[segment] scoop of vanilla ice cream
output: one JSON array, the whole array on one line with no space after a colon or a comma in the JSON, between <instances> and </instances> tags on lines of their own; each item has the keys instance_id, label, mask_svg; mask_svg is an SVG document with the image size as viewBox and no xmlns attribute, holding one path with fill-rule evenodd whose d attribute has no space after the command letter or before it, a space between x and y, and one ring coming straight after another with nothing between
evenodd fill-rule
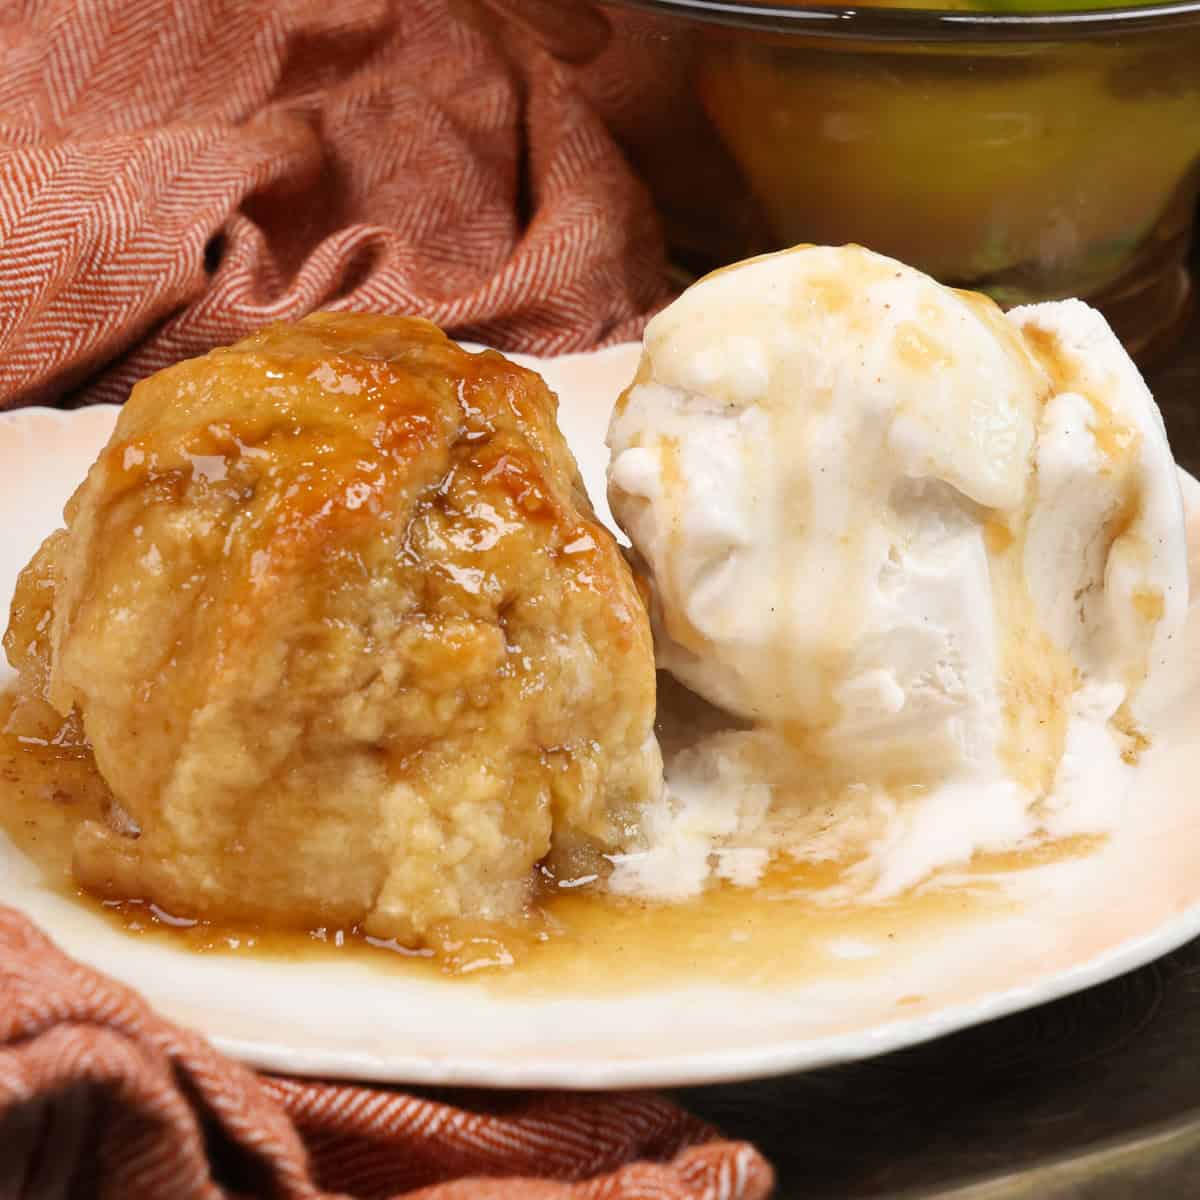
<instances>
[{"instance_id":1,"label":"scoop of vanilla ice cream","mask_svg":"<svg viewBox=\"0 0 1200 1200\"><path fill-rule=\"evenodd\" d=\"M1006 314L1048 374L1050 386L1041 405L1033 461L1034 481L1023 567L1038 618L1056 644L1068 653L1084 680L1109 680L1123 688L1134 715L1150 702L1155 669L1164 664L1188 608L1188 553L1180 482L1159 409L1137 369L1099 312L1077 300L1020 307Z\"/></svg>"},{"instance_id":2,"label":"scoop of vanilla ice cream","mask_svg":"<svg viewBox=\"0 0 1200 1200\"><path fill-rule=\"evenodd\" d=\"M894 260L851 246L807 247L754 259L707 276L649 323L637 377L618 402L610 426L609 500L650 578L659 664L708 701L803 750L823 780L878 787L987 781L1002 784L1026 803L1052 797L1068 746L1094 744L1070 732L1074 713L1106 728L1117 753L1136 754L1138 691L1181 625L1187 605L1187 562L1181 496L1159 411L1132 363L1100 315L1076 300L1003 312L988 299L945 287Z\"/></svg>"}]
</instances>

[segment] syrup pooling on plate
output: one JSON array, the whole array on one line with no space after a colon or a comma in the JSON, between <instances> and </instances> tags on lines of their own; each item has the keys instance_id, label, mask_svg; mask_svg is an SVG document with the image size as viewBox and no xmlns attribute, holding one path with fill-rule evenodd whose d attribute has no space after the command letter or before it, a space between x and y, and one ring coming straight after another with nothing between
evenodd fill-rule
<instances>
[{"instance_id":1,"label":"syrup pooling on plate","mask_svg":"<svg viewBox=\"0 0 1200 1200\"><path fill-rule=\"evenodd\" d=\"M70 871L71 842L78 823L99 816L109 795L86 750L70 743L54 744L54 730L33 721L11 691L0 694L0 828L41 871L46 886L90 908L129 935L190 952L330 963L357 961L379 971L429 979L455 976L457 985L482 986L503 995L606 995L658 987L718 983L755 988L843 979L874 970L917 937L933 939L1013 909L1002 882L1005 874L1090 852L1095 844L1068 840L978 862L973 869L943 884L936 881L883 902L828 900L844 872L841 864L774 861L754 889L724 884L682 904L662 904L608 895L587 881L546 879L528 918L518 923L465 924L447 932L439 950L414 950L351 930L282 930L191 921L141 902L106 903L79 891Z\"/></svg>"}]
</instances>

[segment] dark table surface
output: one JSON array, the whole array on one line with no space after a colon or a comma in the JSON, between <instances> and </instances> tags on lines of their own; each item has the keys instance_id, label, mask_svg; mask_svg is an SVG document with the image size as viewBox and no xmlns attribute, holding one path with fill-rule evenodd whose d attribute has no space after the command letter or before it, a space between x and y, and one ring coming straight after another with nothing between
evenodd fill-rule
<instances>
[{"instance_id":1,"label":"dark table surface","mask_svg":"<svg viewBox=\"0 0 1200 1200\"><path fill-rule=\"evenodd\" d=\"M1044 1006L870 1061L762 1081L679 1090L679 1099L731 1135L752 1139L778 1167L780 1197L1005 1200L1017 1197L1041 1200L1200 1200L1200 939L1137 972ZM1184 468L1200 476L1200 319L1197 315L1169 355L1144 369L1163 410L1176 457Z\"/></svg>"}]
</instances>

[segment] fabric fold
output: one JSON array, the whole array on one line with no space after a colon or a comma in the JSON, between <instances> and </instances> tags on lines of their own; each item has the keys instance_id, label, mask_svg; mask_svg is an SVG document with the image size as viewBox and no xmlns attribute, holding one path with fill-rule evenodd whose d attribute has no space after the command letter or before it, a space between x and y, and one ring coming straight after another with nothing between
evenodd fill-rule
<instances>
[{"instance_id":1,"label":"fabric fold","mask_svg":"<svg viewBox=\"0 0 1200 1200\"><path fill-rule=\"evenodd\" d=\"M715 1130L653 1093L422 1093L256 1074L219 1054L206 1040L159 1017L134 991L68 958L17 911L0 908L0 1194L20 1199L93 1194L125 1200L209 1200L240 1195L302 1200L338 1195L449 1200L460 1197L700 1200L759 1200L771 1189L771 1169L748 1144L722 1141Z\"/></svg>"},{"instance_id":2,"label":"fabric fold","mask_svg":"<svg viewBox=\"0 0 1200 1200\"><path fill-rule=\"evenodd\" d=\"M550 8L543 1L385 0L213 0L180 6L171 0L33 0L0 27L0 404L121 402L136 379L276 320L293 320L317 308L423 315L462 337L535 353L558 353L637 335L642 319L667 297L662 238L649 197L580 88L572 65L550 51L591 53L605 26L583 17L589 36L572 39L563 17L538 36Z\"/></svg>"}]
</instances>

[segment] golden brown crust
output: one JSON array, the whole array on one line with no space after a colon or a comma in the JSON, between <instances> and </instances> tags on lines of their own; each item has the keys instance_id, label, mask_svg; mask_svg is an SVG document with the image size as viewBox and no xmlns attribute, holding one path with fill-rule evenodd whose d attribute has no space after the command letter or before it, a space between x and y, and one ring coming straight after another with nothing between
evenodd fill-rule
<instances>
[{"instance_id":1,"label":"golden brown crust","mask_svg":"<svg viewBox=\"0 0 1200 1200\"><path fill-rule=\"evenodd\" d=\"M555 420L556 401L539 377L494 353L467 354L422 320L320 313L293 326L275 325L233 346L166 370L136 386L109 444L67 509L68 525L21 577L9 650L32 645L37 606L53 598L47 697L61 713L79 707L101 771L142 835L135 840L93 827L79 837L75 870L89 888L142 896L183 914L295 924L365 924L370 932L413 939L445 919L513 914L525 900L533 866L550 852L619 846L622 820L658 786L652 646L643 605L614 541L596 521ZM40 661L32 650L14 654L25 671Z\"/></svg>"}]
</instances>

